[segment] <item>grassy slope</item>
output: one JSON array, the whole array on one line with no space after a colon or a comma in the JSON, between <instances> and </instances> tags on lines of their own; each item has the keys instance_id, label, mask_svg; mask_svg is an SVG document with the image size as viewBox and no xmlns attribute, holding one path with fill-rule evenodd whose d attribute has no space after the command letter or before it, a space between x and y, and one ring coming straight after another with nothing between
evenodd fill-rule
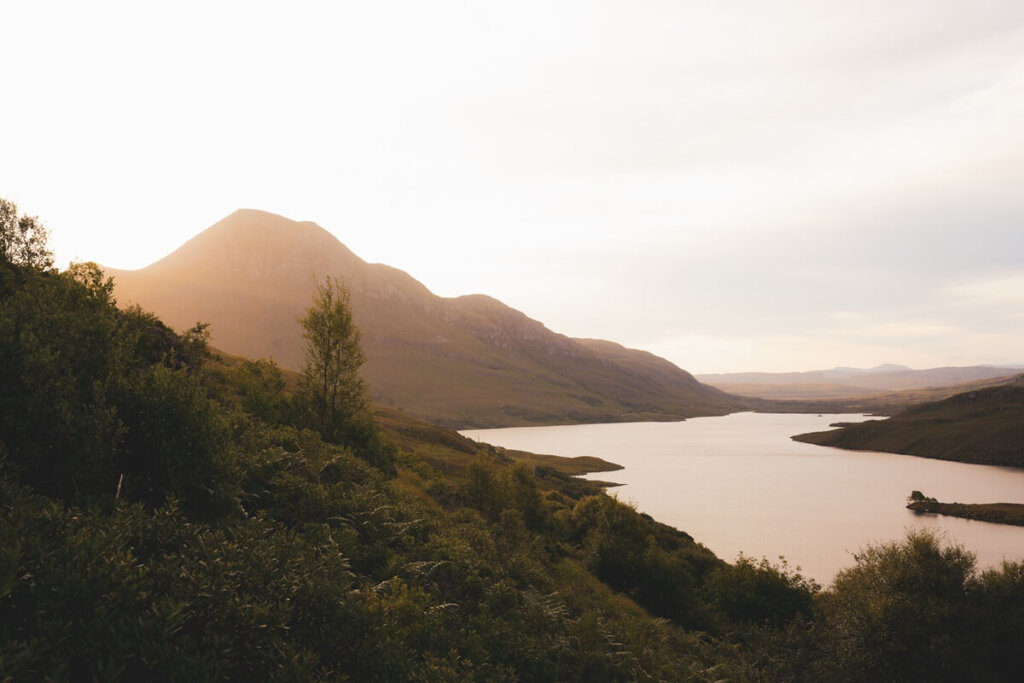
<instances>
[{"instance_id":1,"label":"grassy slope","mask_svg":"<svg viewBox=\"0 0 1024 683\"><path fill-rule=\"evenodd\" d=\"M958 394L940 401L918 405L884 421L872 421L843 427L837 430L800 435L794 438L805 442L856 450L872 450L983 464L1024 466L1024 379L1018 377L1013 383Z\"/></svg>"},{"instance_id":2,"label":"grassy slope","mask_svg":"<svg viewBox=\"0 0 1024 683\"><path fill-rule=\"evenodd\" d=\"M524 462L541 470L549 470L553 477L561 481L586 473L622 470L620 465L592 456L567 457L510 450L471 440L450 429L425 421L389 407L378 404L374 408L375 418L401 452L412 455L430 465L456 477L461 482L462 473L471 458L481 454L507 463ZM226 389L230 382L229 374L247 359L214 349L208 365L210 381L216 382ZM297 389L300 374L283 368L282 375L289 393ZM578 480L579 485L596 494L601 488L599 484L589 488L584 480Z\"/></svg>"},{"instance_id":3,"label":"grassy slope","mask_svg":"<svg viewBox=\"0 0 1024 683\"><path fill-rule=\"evenodd\" d=\"M599 483L570 479L580 474L620 470L621 466L593 456L576 457L572 458L510 450L471 440L452 430L429 423L382 406L377 406L375 411L376 419L402 454L412 457L400 458L400 463L410 464L413 457L456 483L462 483L466 467L478 456L508 464L522 462L534 467L539 478L549 480L548 489L571 482L572 489L598 493L601 488Z\"/></svg>"}]
</instances>

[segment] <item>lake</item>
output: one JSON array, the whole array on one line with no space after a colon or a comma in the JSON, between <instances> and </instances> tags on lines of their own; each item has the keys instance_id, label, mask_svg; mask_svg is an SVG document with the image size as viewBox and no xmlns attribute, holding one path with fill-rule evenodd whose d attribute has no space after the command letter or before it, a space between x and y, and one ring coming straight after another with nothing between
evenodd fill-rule
<instances>
[{"instance_id":1,"label":"lake","mask_svg":"<svg viewBox=\"0 0 1024 683\"><path fill-rule=\"evenodd\" d=\"M466 437L512 449L566 456L596 456L624 466L625 470L592 474L587 477L624 484L608 491L660 521L687 532L722 558L732 562L740 551L756 559L766 557L775 563L780 555L825 586L838 570L853 564L853 554L868 543L900 539L909 528L934 527L978 555L980 567L996 566L1004 559L1024 560L1024 528L912 512L904 507L913 489L944 502L984 503L999 502L1024 503L1024 469L966 464L884 453L847 451L791 441L791 435L828 429L831 422L871 419L861 415L830 415L738 413L720 417L695 418L681 422L598 424L461 431Z\"/></svg>"}]
</instances>

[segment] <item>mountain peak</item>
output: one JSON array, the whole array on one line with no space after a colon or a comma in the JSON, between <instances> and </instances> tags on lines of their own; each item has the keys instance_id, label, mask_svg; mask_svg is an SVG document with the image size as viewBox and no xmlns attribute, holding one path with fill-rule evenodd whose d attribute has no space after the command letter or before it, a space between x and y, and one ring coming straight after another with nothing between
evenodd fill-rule
<instances>
[{"instance_id":1,"label":"mountain peak","mask_svg":"<svg viewBox=\"0 0 1024 683\"><path fill-rule=\"evenodd\" d=\"M328 275L341 279L350 291L353 316L360 329L367 360L361 371L378 400L444 424L484 426L632 419L679 419L686 416L725 413L734 408L734 401L717 390L697 384L689 374L666 361L654 362L645 354L623 348L589 347L547 329L543 324L485 294L445 299L435 295L405 272L384 265L366 263L320 226L253 209L239 209L199 234L157 263L138 271L113 271L118 301L138 303L181 330L201 320L211 323L212 343L224 351L250 357L273 357L286 368L300 368L305 358L300 320L309 304L316 284Z\"/></svg>"},{"instance_id":2,"label":"mountain peak","mask_svg":"<svg viewBox=\"0 0 1024 683\"><path fill-rule=\"evenodd\" d=\"M352 267L364 263L331 233L314 222L307 221L299 222L265 211L244 208L237 210L214 224L150 267L156 273L174 279L216 285L229 273L247 272L270 277L308 280L311 274L319 278L333 273L339 264Z\"/></svg>"}]
</instances>

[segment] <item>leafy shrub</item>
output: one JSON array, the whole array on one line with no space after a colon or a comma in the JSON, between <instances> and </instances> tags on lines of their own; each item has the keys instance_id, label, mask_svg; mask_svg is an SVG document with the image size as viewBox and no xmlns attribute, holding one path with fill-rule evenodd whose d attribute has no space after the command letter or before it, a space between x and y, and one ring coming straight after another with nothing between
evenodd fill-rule
<instances>
[{"instance_id":1,"label":"leafy shrub","mask_svg":"<svg viewBox=\"0 0 1024 683\"><path fill-rule=\"evenodd\" d=\"M815 582L790 569L784 558L778 565L774 565L764 558L757 562L741 554L734 565L722 565L710 575L705 587L714 606L724 612L731 620L758 625L781 626L799 616L812 617L814 609L814 596L821 589Z\"/></svg>"},{"instance_id":2,"label":"leafy shrub","mask_svg":"<svg viewBox=\"0 0 1024 683\"><path fill-rule=\"evenodd\" d=\"M975 557L960 546L943 544L936 531L913 531L902 541L870 546L854 556L856 565L842 571L836 576L832 590L822 595L824 668L830 677L848 680L966 680L970 678L970 662L964 644L969 641L967 604L975 570Z\"/></svg>"}]
</instances>

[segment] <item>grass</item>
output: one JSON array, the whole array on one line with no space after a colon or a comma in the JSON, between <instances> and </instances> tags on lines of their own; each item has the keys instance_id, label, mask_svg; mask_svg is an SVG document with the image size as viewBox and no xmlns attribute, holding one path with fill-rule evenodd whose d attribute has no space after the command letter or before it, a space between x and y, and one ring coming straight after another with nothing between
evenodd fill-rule
<instances>
[{"instance_id":1,"label":"grass","mask_svg":"<svg viewBox=\"0 0 1024 683\"><path fill-rule=\"evenodd\" d=\"M531 453L506 449L466 438L452 430L423 421L386 407L377 405L375 411L376 419L398 451L399 481L414 489L427 490L432 482L443 482L447 486L457 487L465 481L467 467L479 457L506 464L524 463L533 467L540 487L545 490L564 489L579 495L596 494L609 484L603 482L578 479L579 474L620 470L621 466L592 456L568 457Z\"/></svg>"}]
</instances>

